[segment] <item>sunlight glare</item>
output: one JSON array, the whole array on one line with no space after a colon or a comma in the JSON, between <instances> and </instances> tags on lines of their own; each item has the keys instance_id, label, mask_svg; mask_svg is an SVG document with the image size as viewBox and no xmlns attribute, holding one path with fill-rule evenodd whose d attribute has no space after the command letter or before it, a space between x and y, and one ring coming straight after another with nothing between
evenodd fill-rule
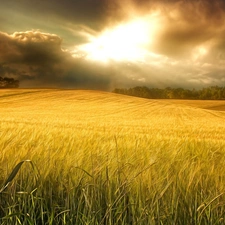
<instances>
[{"instance_id":1,"label":"sunlight glare","mask_svg":"<svg viewBox=\"0 0 225 225\"><path fill-rule=\"evenodd\" d=\"M92 37L89 43L79 46L79 50L86 53L88 59L91 59L105 62L111 59L112 60L120 61L125 60L138 60L143 61L147 51L145 49L147 45L151 42L151 33L149 28L150 24L146 21L142 19L138 19L128 23L120 25L104 32L98 37Z\"/></svg>"},{"instance_id":2,"label":"sunlight glare","mask_svg":"<svg viewBox=\"0 0 225 225\"><path fill-rule=\"evenodd\" d=\"M195 61L206 55L208 52L207 48L203 46L201 46L197 47L195 50L194 48L192 59L193 57L194 62Z\"/></svg>"}]
</instances>

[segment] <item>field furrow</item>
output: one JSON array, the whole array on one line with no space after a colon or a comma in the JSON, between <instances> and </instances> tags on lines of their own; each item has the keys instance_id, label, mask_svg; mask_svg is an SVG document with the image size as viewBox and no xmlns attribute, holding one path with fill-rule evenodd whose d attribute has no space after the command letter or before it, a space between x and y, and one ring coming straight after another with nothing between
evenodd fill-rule
<instances>
[{"instance_id":1,"label":"field furrow","mask_svg":"<svg viewBox=\"0 0 225 225\"><path fill-rule=\"evenodd\" d=\"M152 100L95 91L45 89L41 90L21 89L21 90L0 90L0 171L0 185L2 186L15 165L23 160L31 160L35 167L35 171L29 164L23 165L11 184L1 194L0 220L2 224L19 224L17 220L26 221L22 224L29 224L29 220L36 224L55 224L178 224L212 224L223 224L225 207L225 177L224 173L225 155L225 112L218 110L218 102L214 101L217 111L209 109L208 104L213 109L213 102L201 101ZM7 217L10 213L17 216Z\"/></svg>"}]
</instances>

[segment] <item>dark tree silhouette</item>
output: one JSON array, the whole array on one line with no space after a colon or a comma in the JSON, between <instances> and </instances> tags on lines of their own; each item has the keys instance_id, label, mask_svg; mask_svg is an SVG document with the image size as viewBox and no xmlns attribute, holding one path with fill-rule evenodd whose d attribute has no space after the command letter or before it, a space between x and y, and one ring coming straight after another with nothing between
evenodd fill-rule
<instances>
[{"instance_id":1,"label":"dark tree silhouette","mask_svg":"<svg viewBox=\"0 0 225 225\"><path fill-rule=\"evenodd\" d=\"M0 89L5 88L18 88L19 86L19 80L16 80L12 78L4 77L5 78L1 77L0 78Z\"/></svg>"},{"instance_id":2,"label":"dark tree silhouette","mask_svg":"<svg viewBox=\"0 0 225 225\"><path fill-rule=\"evenodd\" d=\"M144 86L142 87L139 86L137 87L126 89L121 89L117 88L112 92L116 93L134 96L146 98L157 99L194 99L221 100L225 100L225 87L212 86L210 87L204 88L200 90L196 90L194 89L190 90L181 88L174 88L168 87L164 89L154 88L149 88Z\"/></svg>"}]
</instances>

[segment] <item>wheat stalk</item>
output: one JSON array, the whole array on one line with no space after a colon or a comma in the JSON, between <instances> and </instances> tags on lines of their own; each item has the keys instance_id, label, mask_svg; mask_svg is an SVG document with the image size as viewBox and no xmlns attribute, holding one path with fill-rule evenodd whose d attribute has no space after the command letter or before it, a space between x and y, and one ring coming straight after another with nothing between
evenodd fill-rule
<instances>
[{"instance_id":1,"label":"wheat stalk","mask_svg":"<svg viewBox=\"0 0 225 225\"><path fill-rule=\"evenodd\" d=\"M36 168L31 160L24 160L20 162L14 167L14 168L11 173L8 177L0 191L1 194L9 185L15 177L19 171L24 162L28 162L31 163L33 169L37 171Z\"/></svg>"}]
</instances>

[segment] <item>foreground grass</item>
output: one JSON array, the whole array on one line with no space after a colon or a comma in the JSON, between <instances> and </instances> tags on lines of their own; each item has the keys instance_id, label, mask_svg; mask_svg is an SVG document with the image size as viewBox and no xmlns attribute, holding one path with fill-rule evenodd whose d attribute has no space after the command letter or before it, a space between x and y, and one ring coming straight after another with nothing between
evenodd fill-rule
<instances>
[{"instance_id":1,"label":"foreground grass","mask_svg":"<svg viewBox=\"0 0 225 225\"><path fill-rule=\"evenodd\" d=\"M2 186L15 165L21 161L29 159L34 164L36 169L28 162L23 164L17 176L4 192L0 194L0 224L16 224L105 224L109 225L138 224L191 224L225 224L225 177L224 173L225 155L225 112L207 110L207 101L199 101L199 105L184 101L180 102L164 100L148 100L102 92L86 91L34 90L5 90L0 92L0 185ZM214 104L221 104L221 101Z\"/></svg>"}]
</instances>

